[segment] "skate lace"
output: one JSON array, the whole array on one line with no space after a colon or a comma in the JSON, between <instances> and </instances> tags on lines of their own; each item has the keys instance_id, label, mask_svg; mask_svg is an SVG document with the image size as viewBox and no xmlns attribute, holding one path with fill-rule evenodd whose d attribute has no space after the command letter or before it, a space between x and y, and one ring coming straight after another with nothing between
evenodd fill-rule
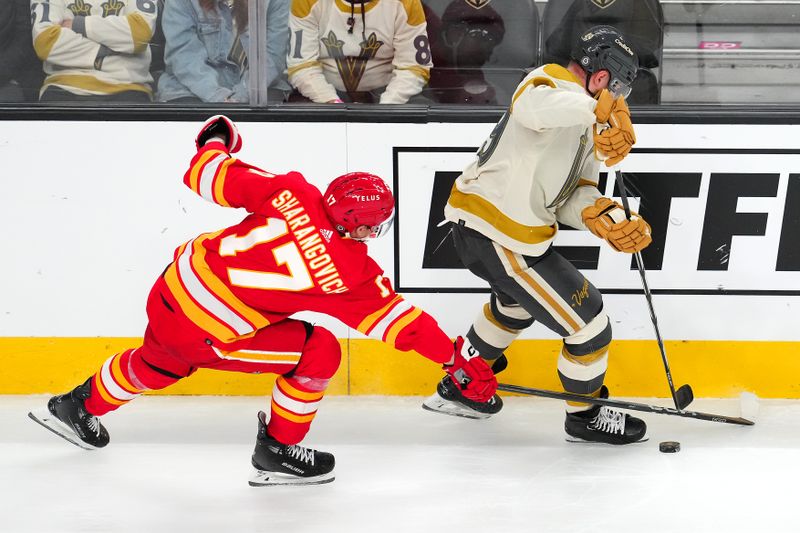
<instances>
[{"instance_id":1,"label":"skate lace","mask_svg":"<svg viewBox=\"0 0 800 533\"><path fill-rule=\"evenodd\" d=\"M590 422L590 427L597 430L612 434L624 434L625 426L625 416L622 412L607 408L608 407L601 407L597 416Z\"/></svg>"},{"instance_id":2,"label":"skate lace","mask_svg":"<svg viewBox=\"0 0 800 533\"><path fill-rule=\"evenodd\" d=\"M307 464L314 465L314 452L313 450L296 445L288 447L286 452L289 457L294 458Z\"/></svg>"}]
</instances>

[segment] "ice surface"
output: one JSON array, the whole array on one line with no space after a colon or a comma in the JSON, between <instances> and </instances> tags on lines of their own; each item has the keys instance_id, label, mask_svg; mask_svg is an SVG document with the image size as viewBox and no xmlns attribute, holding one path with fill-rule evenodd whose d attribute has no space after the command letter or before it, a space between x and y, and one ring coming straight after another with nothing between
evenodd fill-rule
<instances>
[{"instance_id":1,"label":"ice surface","mask_svg":"<svg viewBox=\"0 0 800 533\"><path fill-rule=\"evenodd\" d=\"M103 419L113 439L107 449L85 452L50 433L27 418L27 412L46 403L46 396L0 396L0 533L145 532L150 533L293 532L596 532L797 532L800 528L796 514L796 482L800 468L800 401L761 400L757 426L743 427L642 413L649 425L650 441L626 447L566 443L563 432L563 406L557 401L532 398L507 398L505 410L492 419L480 421L449 417L421 410L421 398L333 397L325 399L305 443L336 454L336 481L322 486L249 488L247 482L256 427L256 410L269 407L265 397L144 397ZM739 399L694 401L692 409L738 416ZM682 450L676 454L659 453L658 441L680 440ZM644 400L668 405L668 400Z\"/></svg>"}]
</instances>

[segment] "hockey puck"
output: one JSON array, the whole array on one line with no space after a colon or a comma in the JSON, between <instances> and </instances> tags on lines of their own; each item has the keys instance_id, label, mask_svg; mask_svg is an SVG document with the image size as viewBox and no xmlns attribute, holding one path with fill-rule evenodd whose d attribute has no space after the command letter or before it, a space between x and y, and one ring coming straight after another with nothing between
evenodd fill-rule
<instances>
[{"instance_id":1,"label":"hockey puck","mask_svg":"<svg viewBox=\"0 0 800 533\"><path fill-rule=\"evenodd\" d=\"M659 451L663 453L675 453L680 451L680 443L676 441L665 441L659 443Z\"/></svg>"}]
</instances>

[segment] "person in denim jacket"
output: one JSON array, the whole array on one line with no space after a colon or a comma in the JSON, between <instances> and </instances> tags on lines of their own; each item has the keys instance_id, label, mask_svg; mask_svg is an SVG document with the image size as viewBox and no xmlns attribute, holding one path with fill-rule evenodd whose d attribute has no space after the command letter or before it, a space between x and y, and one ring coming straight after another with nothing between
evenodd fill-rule
<instances>
[{"instance_id":1,"label":"person in denim jacket","mask_svg":"<svg viewBox=\"0 0 800 533\"><path fill-rule=\"evenodd\" d=\"M161 102L219 102L244 103L249 101L248 84L249 73L247 56L249 49L248 12L247 0L169 0L165 5L162 22L162 27L165 37L165 71L158 81L158 95ZM267 15L267 49L268 53L267 86L288 89L284 77L286 58L289 0L269 0Z\"/></svg>"}]
</instances>

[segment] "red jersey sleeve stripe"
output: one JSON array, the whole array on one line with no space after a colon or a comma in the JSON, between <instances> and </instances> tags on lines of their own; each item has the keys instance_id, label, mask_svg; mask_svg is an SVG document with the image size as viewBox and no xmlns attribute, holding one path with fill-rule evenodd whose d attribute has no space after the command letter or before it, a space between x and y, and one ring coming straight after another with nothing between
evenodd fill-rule
<instances>
[{"instance_id":1,"label":"red jersey sleeve stripe","mask_svg":"<svg viewBox=\"0 0 800 533\"><path fill-rule=\"evenodd\" d=\"M227 207L231 206L224 196L225 181L227 176L228 168L237 160L233 158L230 158L221 164L213 183L213 201L218 204Z\"/></svg>"},{"instance_id":2,"label":"red jersey sleeve stripe","mask_svg":"<svg viewBox=\"0 0 800 533\"><path fill-rule=\"evenodd\" d=\"M214 182L221 169L223 164L229 160L229 156L224 152L217 152L203 167L200 172L197 192L204 198L209 201L216 203L214 196Z\"/></svg>"},{"instance_id":3,"label":"red jersey sleeve stripe","mask_svg":"<svg viewBox=\"0 0 800 533\"><path fill-rule=\"evenodd\" d=\"M184 182L191 190L200 195L200 186L199 188L200 176L202 171L210 159L221 154L225 155L225 152L218 149L202 152L195 156L195 158L192 163L184 178Z\"/></svg>"},{"instance_id":4,"label":"red jersey sleeve stripe","mask_svg":"<svg viewBox=\"0 0 800 533\"><path fill-rule=\"evenodd\" d=\"M407 313L401 316L387 328L384 341L393 346L395 346L395 342L397 338L407 326L415 321L422 313L421 309L414 307Z\"/></svg>"},{"instance_id":5,"label":"red jersey sleeve stripe","mask_svg":"<svg viewBox=\"0 0 800 533\"><path fill-rule=\"evenodd\" d=\"M414 308L414 306L403 299L392 308L390 312L380 319L370 331L367 335L381 340L385 340L387 332L394 322L402 315Z\"/></svg>"},{"instance_id":6,"label":"red jersey sleeve stripe","mask_svg":"<svg viewBox=\"0 0 800 533\"><path fill-rule=\"evenodd\" d=\"M390 312L393 307L403 300L402 296L396 295L389 303L377 311L369 315L363 319L356 329L363 334L369 334L370 331L380 319Z\"/></svg>"}]
</instances>

